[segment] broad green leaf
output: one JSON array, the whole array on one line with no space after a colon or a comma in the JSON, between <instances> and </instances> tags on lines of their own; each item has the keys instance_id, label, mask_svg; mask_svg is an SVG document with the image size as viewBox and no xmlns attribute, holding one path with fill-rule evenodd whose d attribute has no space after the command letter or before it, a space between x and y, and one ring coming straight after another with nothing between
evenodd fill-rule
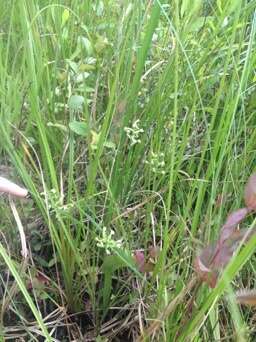
<instances>
[{"instance_id":1,"label":"broad green leaf","mask_svg":"<svg viewBox=\"0 0 256 342\"><path fill-rule=\"evenodd\" d=\"M73 59L75 59L80 53L81 52L80 49L77 49L73 55L72 55L70 59L67 60L67 62L69 66L75 74L78 73L79 69L79 67L78 63L74 62Z\"/></svg>"},{"instance_id":2,"label":"broad green leaf","mask_svg":"<svg viewBox=\"0 0 256 342\"><path fill-rule=\"evenodd\" d=\"M78 135L83 136L87 136L89 132L89 128L87 123L86 122L74 121L72 122L70 122L69 125L70 130L77 134Z\"/></svg>"},{"instance_id":3,"label":"broad green leaf","mask_svg":"<svg viewBox=\"0 0 256 342\"><path fill-rule=\"evenodd\" d=\"M104 276L104 283L102 291L103 305L104 311L106 314L106 312L111 294L112 288L112 277L115 271L121 268L126 266L126 263L116 255L107 255L104 260L102 267L102 269Z\"/></svg>"},{"instance_id":4,"label":"broad green leaf","mask_svg":"<svg viewBox=\"0 0 256 342\"><path fill-rule=\"evenodd\" d=\"M128 252L124 250L118 249L115 250L116 255L109 255L105 257L102 267L102 269L104 276L104 283L102 291L104 314L106 314L106 312L111 294L112 288L112 279L114 272L121 268L126 267L130 268L133 272L141 278L144 278L141 274L137 269L137 267L134 259L132 255Z\"/></svg>"},{"instance_id":5,"label":"broad green leaf","mask_svg":"<svg viewBox=\"0 0 256 342\"><path fill-rule=\"evenodd\" d=\"M80 83L84 81L85 79L89 77L90 74L87 72L82 72L80 73L76 76L75 81L76 83Z\"/></svg>"},{"instance_id":6,"label":"broad green leaf","mask_svg":"<svg viewBox=\"0 0 256 342\"><path fill-rule=\"evenodd\" d=\"M89 39L85 37L81 36L80 38L79 36L79 40L81 44L85 49L87 53L88 56L92 56L93 54L93 48L91 43Z\"/></svg>"},{"instance_id":7,"label":"broad green leaf","mask_svg":"<svg viewBox=\"0 0 256 342\"><path fill-rule=\"evenodd\" d=\"M82 108L84 101L84 97L79 95L72 95L69 100L68 102L68 106L70 110L77 111L81 111L82 109Z\"/></svg>"}]
</instances>

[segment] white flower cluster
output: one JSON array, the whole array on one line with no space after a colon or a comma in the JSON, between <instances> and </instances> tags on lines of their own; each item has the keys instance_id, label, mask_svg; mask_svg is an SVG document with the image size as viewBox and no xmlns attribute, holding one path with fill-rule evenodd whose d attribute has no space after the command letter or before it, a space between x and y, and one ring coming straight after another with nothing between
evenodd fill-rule
<instances>
[{"instance_id":1,"label":"white flower cluster","mask_svg":"<svg viewBox=\"0 0 256 342\"><path fill-rule=\"evenodd\" d=\"M153 173L160 174L164 175L165 173L164 167L165 169L164 153L154 153L152 150L151 155L151 157L149 161L146 160L145 163L150 165L152 168Z\"/></svg>"},{"instance_id":2,"label":"white flower cluster","mask_svg":"<svg viewBox=\"0 0 256 342\"><path fill-rule=\"evenodd\" d=\"M131 146L135 145L136 144L141 142L140 137L139 139L140 135L145 131L143 129L139 127L139 124L140 120L136 120L132 125L132 127L125 127L124 129L126 133L128 138L129 138L131 142Z\"/></svg>"},{"instance_id":3,"label":"white flower cluster","mask_svg":"<svg viewBox=\"0 0 256 342\"><path fill-rule=\"evenodd\" d=\"M104 226L102 230L102 237L96 237L97 245L100 248L104 248L107 254L110 254L113 249L122 247L122 239L118 240L115 240L112 238L114 234L115 234L113 230L110 230L109 234L107 231L107 228Z\"/></svg>"},{"instance_id":4,"label":"white flower cluster","mask_svg":"<svg viewBox=\"0 0 256 342\"><path fill-rule=\"evenodd\" d=\"M62 197L58 195L57 191L55 189L51 189L48 193L48 198L50 203L48 203L48 206L49 210L54 210L58 209L58 211L66 212L67 211L74 207L74 203L63 204L63 199ZM45 199L46 197L46 196L45 192L42 192L41 194Z\"/></svg>"}]
</instances>

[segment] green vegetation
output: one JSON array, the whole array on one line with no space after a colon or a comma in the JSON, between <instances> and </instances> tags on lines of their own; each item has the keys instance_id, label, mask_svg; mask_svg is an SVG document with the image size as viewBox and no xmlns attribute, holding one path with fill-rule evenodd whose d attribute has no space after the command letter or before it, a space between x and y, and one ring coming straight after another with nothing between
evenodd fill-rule
<instances>
[{"instance_id":1,"label":"green vegetation","mask_svg":"<svg viewBox=\"0 0 256 342\"><path fill-rule=\"evenodd\" d=\"M69 341L75 340L118 341L217 341L223 338L227 341L248 341L255 336L255 309L236 304L233 291L239 288L255 288L255 236L239 250L227 266L214 289L197 282L193 261L206 244L217 239L228 213L243 206L243 188L250 174L255 170L256 154L256 72L256 0L142 1L10 0L0 2L0 175L26 187L30 194L30 198L12 201L5 196L0 197L1 232L0 237L0 285L1 303L0 330L2 339L22 337L26 340ZM19 233L24 230L29 251L28 259L22 256ZM253 228L255 215L251 214L243 223L243 228Z\"/></svg>"}]
</instances>

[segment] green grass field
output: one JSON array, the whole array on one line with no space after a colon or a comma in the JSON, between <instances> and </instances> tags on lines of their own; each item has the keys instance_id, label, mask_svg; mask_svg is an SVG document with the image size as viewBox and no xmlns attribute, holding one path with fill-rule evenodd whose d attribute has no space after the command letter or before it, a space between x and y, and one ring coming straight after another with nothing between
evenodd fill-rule
<instances>
[{"instance_id":1,"label":"green grass field","mask_svg":"<svg viewBox=\"0 0 256 342\"><path fill-rule=\"evenodd\" d=\"M5 195L0 196L0 300L0 340L38 341L256 341L255 308L237 305L234 290L255 287L255 236L231 260L214 290L198 281L194 268L194 259L205 245L216 239L228 213L243 206L244 186L250 174L256 170L256 0L250 0L154 0L87 0L10 0L0 2L0 175L26 187L30 194L28 198L11 200ZM25 259L21 253L20 231L25 232L28 255ZM242 227L253 227L255 215L250 215ZM143 268L137 262L144 256L147 260Z\"/></svg>"}]
</instances>

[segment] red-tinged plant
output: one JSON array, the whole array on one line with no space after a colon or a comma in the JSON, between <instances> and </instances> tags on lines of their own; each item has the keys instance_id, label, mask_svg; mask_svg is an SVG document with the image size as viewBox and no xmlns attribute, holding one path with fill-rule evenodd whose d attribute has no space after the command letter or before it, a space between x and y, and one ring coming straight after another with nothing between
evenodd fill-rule
<instances>
[{"instance_id":1,"label":"red-tinged plant","mask_svg":"<svg viewBox=\"0 0 256 342\"><path fill-rule=\"evenodd\" d=\"M49 278L41 272L36 272L36 274L28 281L27 288L30 290L34 289L32 288L39 289L43 289L47 286L49 286L50 282Z\"/></svg>"},{"instance_id":2,"label":"red-tinged plant","mask_svg":"<svg viewBox=\"0 0 256 342\"><path fill-rule=\"evenodd\" d=\"M136 250L134 253L134 259L139 271L143 273L152 272L154 269L155 263L155 259L158 257L159 251L158 247L150 246L148 250L148 255L146 258L143 251Z\"/></svg>"},{"instance_id":3,"label":"red-tinged plant","mask_svg":"<svg viewBox=\"0 0 256 342\"><path fill-rule=\"evenodd\" d=\"M134 259L137 266L139 270L139 271L144 273L145 263L145 257L144 252L140 251L139 251L138 250L134 252Z\"/></svg>"},{"instance_id":4,"label":"red-tinged plant","mask_svg":"<svg viewBox=\"0 0 256 342\"><path fill-rule=\"evenodd\" d=\"M245 192L244 196L246 207L237 210L231 213L222 227L220 232L219 239L202 250L201 254L196 257L194 265L197 273L202 282L206 282L211 288L215 288L220 271L227 265L240 243L246 243L253 234L256 234L256 229L239 229L239 225L251 211L256 211L256 172L249 179L245 187Z\"/></svg>"},{"instance_id":5,"label":"red-tinged plant","mask_svg":"<svg viewBox=\"0 0 256 342\"><path fill-rule=\"evenodd\" d=\"M246 205L250 210L256 210L256 173L252 174L247 183L245 189L245 193L244 197Z\"/></svg>"}]
</instances>

